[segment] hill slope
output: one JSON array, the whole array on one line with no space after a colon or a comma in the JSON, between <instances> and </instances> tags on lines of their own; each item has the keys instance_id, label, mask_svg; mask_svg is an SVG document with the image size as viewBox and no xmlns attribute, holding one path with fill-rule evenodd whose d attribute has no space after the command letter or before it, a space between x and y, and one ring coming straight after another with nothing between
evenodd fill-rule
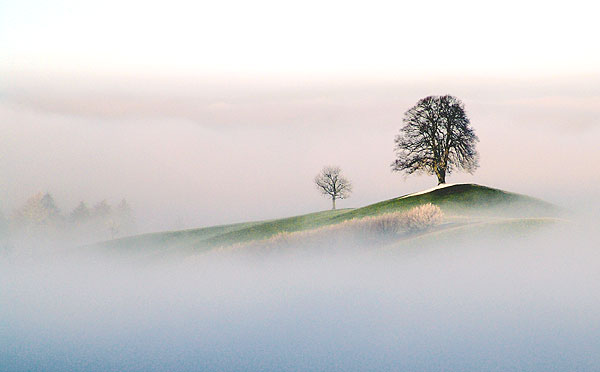
<instances>
[{"instance_id":1,"label":"hill slope","mask_svg":"<svg viewBox=\"0 0 600 372\"><path fill-rule=\"evenodd\" d=\"M353 210L337 218L345 219L365 217L384 213L407 210L419 205L429 203L435 204L448 213L463 215L497 215L519 217L536 217L556 214L557 208L551 204L531 197L475 184L456 184L432 189L430 192L410 194L377 203Z\"/></svg>"},{"instance_id":2,"label":"hill slope","mask_svg":"<svg viewBox=\"0 0 600 372\"><path fill-rule=\"evenodd\" d=\"M342 222L350 219L371 216L398 211L403 211L422 204L431 203L440 207L449 216L500 216L517 218L532 217L546 217L555 215L558 211L553 205L534 198L474 184L456 184L434 189L428 192L411 194L366 206L361 208L323 211L299 216L273 220L243 223L169 232L152 233L109 241L95 245L111 251L142 253L146 255L162 254L175 251L201 252L214 248L268 238L280 233L313 229Z\"/></svg>"}]
</instances>

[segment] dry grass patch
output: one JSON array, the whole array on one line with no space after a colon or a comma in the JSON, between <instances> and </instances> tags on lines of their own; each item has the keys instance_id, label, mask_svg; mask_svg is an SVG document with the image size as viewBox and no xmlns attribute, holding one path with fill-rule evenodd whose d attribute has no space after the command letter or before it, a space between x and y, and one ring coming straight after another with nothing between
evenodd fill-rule
<instances>
[{"instance_id":1,"label":"dry grass patch","mask_svg":"<svg viewBox=\"0 0 600 372\"><path fill-rule=\"evenodd\" d=\"M411 209L405 212L388 213L376 216L348 220L341 223L310 230L295 232L281 232L268 239L235 245L229 248L239 249L258 248L269 250L278 250L282 248L298 248L325 247L332 248L341 247L345 248L353 246L362 247L390 241L405 236L426 231L439 224L443 218L443 213L440 208L429 203Z\"/></svg>"}]
</instances>

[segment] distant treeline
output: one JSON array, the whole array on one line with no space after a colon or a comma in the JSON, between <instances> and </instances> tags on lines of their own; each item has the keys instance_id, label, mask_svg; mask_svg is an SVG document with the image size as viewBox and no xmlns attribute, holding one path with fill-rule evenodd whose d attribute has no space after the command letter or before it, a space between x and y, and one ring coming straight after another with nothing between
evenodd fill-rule
<instances>
[{"instance_id":1,"label":"distant treeline","mask_svg":"<svg viewBox=\"0 0 600 372\"><path fill-rule=\"evenodd\" d=\"M18 235L58 237L77 237L81 238L85 236L91 239L105 239L132 234L135 230L135 223L132 210L128 202L123 198L114 208L105 200L98 202L90 208L86 202L82 201L70 212L64 214L57 206L53 196L49 193L39 193L29 198L22 206L18 208L8 217L0 214L0 234L18 236Z\"/></svg>"}]
</instances>

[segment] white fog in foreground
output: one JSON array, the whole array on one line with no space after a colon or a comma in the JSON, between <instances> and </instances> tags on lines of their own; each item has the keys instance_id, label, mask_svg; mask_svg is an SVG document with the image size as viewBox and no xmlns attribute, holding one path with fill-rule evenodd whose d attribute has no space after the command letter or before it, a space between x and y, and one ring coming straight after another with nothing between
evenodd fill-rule
<instances>
[{"instance_id":1,"label":"white fog in foreground","mask_svg":"<svg viewBox=\"0 0 600 372\"><path fill-rule=\"evenodd\" d=\"M600 367L599 347L600 301L597 295L600 278L600 240L593 226L574 224L562 229L546 230L526 240L473 242L469 245L440 241L438 248L408 249L388 255L276 256L251 259L232 256L199 256L176 262L143 264L86 254L24 256L4 255L0 262L0 371L293 371L356 371L363 370L478 371L597 371Z\"/></svg>"}]
</instances>

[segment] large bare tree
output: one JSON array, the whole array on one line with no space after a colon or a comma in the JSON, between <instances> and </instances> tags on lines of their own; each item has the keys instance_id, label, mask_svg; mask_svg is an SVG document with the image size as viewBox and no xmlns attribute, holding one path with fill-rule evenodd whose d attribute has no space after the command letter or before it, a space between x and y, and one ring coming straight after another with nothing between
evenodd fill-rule
<instances>
[{"instance_id":1,"label":"large bare tree","mask_svg":"<svg viewBox=\"0 0 600 372\"><path fill-rule=\"evenodd\" d=\"M417 172L424 172L437 175L438 184L446 183L446 176L456 169L461 169L472 174L478 166L478 154L475 148L478 139L465 112L463 103L457 98L449 95L443 96L429 96L422 99L405 113L403 120L404 125L395 139L395 149L397 157L391 166L393 171L401 171L410 174Z\"/></svg>"},{"instance_id":2,"label":"large bare tree","mask_svg":"<svg viewBox=\"0 0 600 372\"><path fill-rule=\"evenodd\" d=\"M332 209L336 210L336 200L348 198L352 190L352 185L349 180L342 176L340 168L333 166L325 166L322 170L315 178L315 183L318 189L323 195L328 196L332 199Z\"/></svg>"}]
</instances>

